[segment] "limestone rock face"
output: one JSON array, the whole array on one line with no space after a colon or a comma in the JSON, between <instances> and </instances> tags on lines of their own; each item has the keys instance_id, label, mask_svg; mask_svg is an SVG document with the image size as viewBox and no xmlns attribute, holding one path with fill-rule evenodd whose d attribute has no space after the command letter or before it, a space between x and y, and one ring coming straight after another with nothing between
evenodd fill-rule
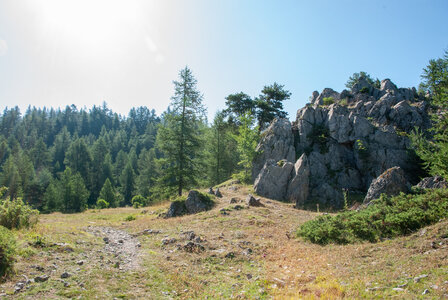
<instances>
[{"instance_id":1,"label":"limestone rock face","mask_svg":"<svg viewBox=\"0 0 448 300\"><path fill-rule=\"evenodd\" d=\"M295 202L297 207L303 206L309 194L309 184L310 168L308 159L305 153L297 160L294 166L292 179L289 183L287 190L286 199L291 202Z\"/></svg>"},{"instance_id":2,"label":"limestone rock face","mask_svg":"<svg viewBox=\"0 0 448 300\"><path fill-rule=\"evenodd\" d=\"M295 201L299 206L309 202L326 204L340 208L343 204L342 188L355 192L366 193L372 181L388 169L397 166L401 168L407 178L414 184L418 182L416 175L419 167L410 159L408 151L410 142L405 133L409 133L416 125L424 130L430 127L430 120L426 111L428 106L426 100L418 95L414 88L398 88L389 78L381 81L381 87L377 88L364 80L360 80L350 91L346 90L339 93L331 89L324 89L320 94L314 91L309 104L297 111L296 119L292 124L286 120L275 120L263 134L257 149L260 153L254 163L252 176L255 181L256 192L264 196L282 200ZM324 104L323 98L332 97L333 103L328 101ZM276 164L281 160L288 162L281 167Z\"/></svg>"},{"instance_id":3,"label":"limestone rock face","mask_svg":"<svg viewBox=\"0 0 448 300\"><path fill-rule=\"evenodd\" d=\"M275 161L285 160L292 163L295 162L295 158L294 139L290 122L285 119L276 119L271 124L262 134L261 140L256 150L259 154L253 164L252 176L254 180L256 178L268 159L271 159Z\"/></svg>"},{"instance_id":4,"label":"limestone rock face","mask_svg":"<svg viewBox=\"0 0 448 300\"><path fill-rule=\"evenodd\" d=\"M432 177L427 177L422 179L417 185L418 188L427 189L437 189L446 188L448 187L448 183L440 176L434 176Z\"/></svg>"},{"instance_id":5,"label":"limestone rock face","mask_svg":"<svg viewBox=\"0 0 448 300\"><path fill-rule=\"evenodd\" d=\"M369 203L371 200L378 199L383 193L389 196L397 195L401 192L408 192L410 189L410 185L406 178L403 170L399 167L393 167L383 172L379 177L372 181L366 196L364 200L364 204Z\"/></svg>"},{"instance_id":6,"label":"limestone rock face","mask_svg":"<svg viewBox=\"0 0 448 300\"><path fill-rule=\"evenodd\" d=\"M292 170L294 165L290 162L283 160L277 162L271 159L265 162L265 164L263 168L256 179L254 185L254 189L256 193L262 196L267 197L278 200L283 200L286 194L288 185Z\"/></svg>"}]
</instances>

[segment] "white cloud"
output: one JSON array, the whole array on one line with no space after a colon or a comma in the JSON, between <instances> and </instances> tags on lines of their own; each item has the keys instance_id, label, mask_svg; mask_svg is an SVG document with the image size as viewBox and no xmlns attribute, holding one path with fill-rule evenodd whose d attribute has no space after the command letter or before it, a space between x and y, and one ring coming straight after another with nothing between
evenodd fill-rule
<instances>
[{"instance_id":1,"label":"white cloud","mask_svg":"<svg viewBox=\"0 0 448 300\"><path fill-rule=\"evenodd\" d=\"M5 40L1 39L0 40L0 56L2 56L6 55L6 54L8 50L8 46Z\"/></svg>"}]
</instances>

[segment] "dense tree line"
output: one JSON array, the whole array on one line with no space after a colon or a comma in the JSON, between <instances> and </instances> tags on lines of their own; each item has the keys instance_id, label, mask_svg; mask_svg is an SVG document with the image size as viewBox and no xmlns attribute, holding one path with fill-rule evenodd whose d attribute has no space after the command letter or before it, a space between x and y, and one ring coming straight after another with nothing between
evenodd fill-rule
<instances>
[{"instance_id":1,"label":"dense tree line","mask_svg":"<svg viewBox=\"0 0 448 300\"><path fill-rule=\"evenodd\" d=\"M205 116L206 110L202 103L202 94L197 90L196 81L190 69L186 68L180 71L178 81L174 81L174 93L170 107L158 117L154 110L144 107L133 108L126 117L110 111L105 102L102 106L94 106L90 109L78 109L74 104L61 109L29 107L22 116L18 107L6 108L0 118L0 185L8 188L5 196L11 198L21 198L26 202L44 212L77 212L89 207L114 207L134 204L138 201L140 205L182 193L184 189L218 184L234 176L247 181L248 163L253 156L258 137L258 129L266 126L274 117L286 117L281 101L289 98L290 93L277 84L264 87L260 96L253 99L243 93L228 95L225 110L217 112L210 124Z\"/></svg>"}]
</instances>

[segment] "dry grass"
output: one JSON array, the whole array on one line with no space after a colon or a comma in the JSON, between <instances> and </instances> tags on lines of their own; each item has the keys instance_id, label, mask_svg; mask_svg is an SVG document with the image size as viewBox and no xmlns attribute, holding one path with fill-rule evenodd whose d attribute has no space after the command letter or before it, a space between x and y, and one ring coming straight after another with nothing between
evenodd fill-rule
<instances>
[{"instance_id":1,"label":"dry grass","mask_svg":"<svg viewBox=\"0 0 448 300\"><path fill-rule=\"evenodd\" d=\"M234 210L235 205L244 203L229 204L232 197L244 200L249 191L248 187L238 186L238 190L232 190L232 185L219 188L224 196L211 211L170 219L158 218L158 214L168 207L168 203L140 209L128 208L93 210L80 214L66 215L60 214L42 215L39 224L31 230L15 232L20 241L20 256L16 265L17 274L0 286L0 293L7 293L9 297L41 299L58 298L98 298L197 299L237 298L241 299L270 298L284 299L391 298L419 298L425 289L429 289L429 297L439 298L447 297L448 277L446 238L448 231L448 222L444 221L411 236L374 244L369 243L343 246L331 245L323 247L295 239L292 232L301 224L319 214L294 209L292 205L262 198L265 207ZM124 271L113 267L114 256L103 253L104 241L85 230L88 226L110 226L136 235L146 229L161 230L160 234L139 235L141 263L137 269ZM187 252L178 248L187 242L180 232L193 231L204 240L205 251L196 253ZM51 277L45 283L29 283L28 288L14 295L14 285L25 276L31 278L44 273ZM71 273L72 277L63 280L71 285L66 288L59 276L65 271ZM177 239L175 243L163 245L161 240L166 237ZM413 278L422 274L428 274L426 278L415 283ZM124 221L129 214L135 217L134 221ZM406 283L401 292L392 289ZM228 215L220 214L222 208L228 208ZM81 267L75 263L80 259L86 261ZM44 271L36 270L35 265L43 267ZM62 246L54 243L67 243Z\"/></svg>"}]
</instances>

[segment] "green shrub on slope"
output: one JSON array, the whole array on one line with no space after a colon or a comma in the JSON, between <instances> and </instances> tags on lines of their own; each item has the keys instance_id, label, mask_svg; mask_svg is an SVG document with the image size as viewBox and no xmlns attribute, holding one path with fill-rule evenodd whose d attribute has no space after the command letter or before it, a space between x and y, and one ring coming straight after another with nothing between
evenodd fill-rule
<instances>
[{"instance_id":1,"label":"green shrub on slope","mask_svg":"<svg viewBox=\"0 0 448 300\"><path fill-rule=\"evenodd\" d=\"M448 216L448 190L431 190L419 195L407 195L403 194L393 197L382 196L372 204L363 210L342 212L336 215L324 215L303 224L297 231L297 235L314 243L324 245L330 243L344 244L365 241L374 242L386 238L391 238L411 233L425 226L435 223Z\"/></svg>"},{"instance_id":2,"label":"green shrub on slope","mask_svg":"<svg viewBox=\"0 0 448 300\"><path fill-rule=\"evenodd\" d=\"M15 245L15 239L13 235L6 227L0 226L0 281L11 271L14 263Z\"/></svg>"},{"instance_id":3,"label":"green shrub on slope","mask_svg":"<svg viewBox=\"0 0 448 300\"><path fill-rule=\"evenodd\" d=\"M0 225L10 229L16 228L17 229L30 227L37 223L39 211L33 209L19 198L20 199L6 200L0 200Z\"/></svg>"}]
</instances>

